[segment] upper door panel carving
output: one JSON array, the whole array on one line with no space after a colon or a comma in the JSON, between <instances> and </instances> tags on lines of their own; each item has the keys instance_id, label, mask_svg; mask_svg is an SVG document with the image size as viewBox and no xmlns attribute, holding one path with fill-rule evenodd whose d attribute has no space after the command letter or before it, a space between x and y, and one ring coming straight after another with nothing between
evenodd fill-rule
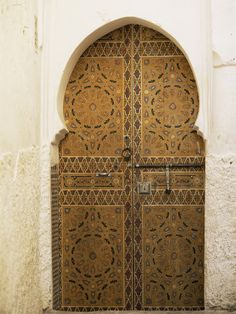
<instances>
[{"instance_id":1,"label":"upper door panel carving","mask_svg":"<svg viewBox=\"0 0 236 314\"><path fill-rule=\"evenodd\" d=\"M66 124L70 132L65 142L63 151L65 155L86 156L120 156L123 148L123 112L124 108L123 89L124 63L122 58L80 58L72 74L66 90L64 106L64 113Z\"/></svg>"},{"instance_id":2,"label":"upper door panel carving","mask_svg":"<svg viewBox=\"0 0 236 314\"><path fill-rule=\"evenodd\" d=\"M197 117L199 105L197 87L190 67L185 57L181 56L177 57L142 57L142 156L182 156L186 155L190 156L203 155L203 144L202 140L196 133L193 128Z\"/></svg>"}]
</instances>

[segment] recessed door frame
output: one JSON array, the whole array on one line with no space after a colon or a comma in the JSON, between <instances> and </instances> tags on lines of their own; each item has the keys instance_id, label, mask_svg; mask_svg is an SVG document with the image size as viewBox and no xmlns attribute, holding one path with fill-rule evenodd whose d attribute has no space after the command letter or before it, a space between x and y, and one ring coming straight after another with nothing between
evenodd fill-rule
<instances>
[{"instance_id":1,"label":"recessed door frame","mask_svg":"<svg viewBox=\"0 0 236 314\"><path fill-rule=\"evenodd\" d=\"M55 193L55 200L56 198L56 188L57 182L56 184L57 176L57 171L56 167L53 167L52 170L52 189ZM53 202L52 207L52 208L54 207L55 209L56 204L55 206L56 202ZM55 221L56 218L53 218L55 223L56 219ZM54 279L54 284L57 280ZM54 257L54 263L55 261L55 255ZM55 233L54 235L54 240L55 238ZM56 251L55 254L56 255L57 255Z\"/></svg>"}]
</instances>

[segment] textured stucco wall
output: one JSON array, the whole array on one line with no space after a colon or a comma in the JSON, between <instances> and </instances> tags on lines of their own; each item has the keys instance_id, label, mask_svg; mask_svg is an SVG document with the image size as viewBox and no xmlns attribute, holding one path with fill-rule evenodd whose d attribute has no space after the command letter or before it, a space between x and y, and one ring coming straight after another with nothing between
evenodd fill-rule
<instances>
[{"instance_id":1,"label":"textured stucco wall","mask_svg":"<svg viewBox=\"0 0 236 314\"><path fill-rule=\"evenodd\" d=\"M0 0L0 60L1 65L0 78L0 92L1 96L0 115L1 119L0 128L0 263L0 314L38 314L42 311L41 274L40 254L44 254L39 251L40 214L40 150L37 148L39 144L40 106L40 51L37 44L37 14L38 0Z\"/></svg>"},{"instance_id":2,"label":"textured stucco wall","mask_svg":"<svg viewBox=\"0 0 236 314\"><path fill-rule=\"evenodd\" d=\"M205 287L206 307L211 308L236 309L236 154L227 156L211 155L207 156L206 163L206 195L205 218Z\"/></svg>"},{"instance_id":3,"label":"textured stucco wall","mask_svg":"<svg viewBox=\"0 0 236 314\"><path fill-rule=\"evenodd\" d=\"M39 174L39 149L33 147L15 154L6 154L1 156L0 163L0 244L1 251L0 258L0 314L36 314L41 313L42 306L41 302L39 252L39 213L40 209L39 205L40 197Z\"/></svg>"},{"instance_id":4,"label":"textured stucco wall","mask_svg":"<svg viewBox=\"0 0 236 314\"><path fill-rule=\"evenodd\" d=\"M212 100L209 124L210 130L207 145L206 172L206 190L205 239L206 254L205 257L205 280L206 306L214 308L236 309L236 130L235 126L236 108L236 18L236 0L211 0L212 31L213 68L212 71Z\"/></svg>"}]
</instances>

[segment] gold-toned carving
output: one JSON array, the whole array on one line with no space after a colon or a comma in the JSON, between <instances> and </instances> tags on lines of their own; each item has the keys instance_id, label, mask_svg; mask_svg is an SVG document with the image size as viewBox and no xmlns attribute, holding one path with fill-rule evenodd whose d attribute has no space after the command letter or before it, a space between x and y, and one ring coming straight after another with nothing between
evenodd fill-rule
<instances>
[{"instance_id":1,"label":"gold-toned carving","mask_svg":"<svg viewBox=\"0 0 236 314\"><path fill-rule=\"evenodd\" d=\"M172 190L177 189L204 189L204 179L205 177L204 172L189 172L171 171L170 176L170 182L171 188ZM151 185L153 190L160 189L165 189L166 187L166 176L165 172L142 172L142 178L144 182L151 182Z\"/></svg>"},{"instance_id":2,"label":"gold-toned carving","mask_svg":"<svg viewBox=\"0 0 236 314\"><path fill-rule=\"evenodd\" d=\"M142 156L181 156L188 155L192 156L204 154L204 147L202 138L196 134L193 128L198 112L199 105L198 98L197 87L190 67L185 57L143 57L142 60Z\"/></svg>"},{"instance_id":3,"label":"gold-toned carving","mask_svg":"<svg viewBox=\"0 0 236 314\"><path fill-rule=\"evenodd\" d=\"M144 206L143 211L143 269L144 283L143 302L146 307L155 307L200 306L204 305L203 277L204 273L204 265L203 234L204 230L203 223L203 206L170 206Z\"/></svg>"},{"instance_id":4,"label":"gold-toned carving","mask_svg":"<svg viewBox=\"0 0 236 314\"><path fill-rule=\"evenodd\" d=\"M98 40L97 42L115 42L113 41L117 42L121 42L124 41L124 27L117 29L111 32L110 32L99 39Z\"/></svg>"},{"instance_id":5,"label":"gold-toned carving","mask_svg":"<svg viewBox=\"0 0 236 314\"><path fill-rule=\"evenodd\" d=\"M132 29L128 26L105 36L91 45L83 54L72 73L67 87L64 104L64 116L69 132L65 138L60 144L60 156L59 171L60 187L58 195L61 222L59 226L61 230L60 242L62 254L61 261L65 261L73 253L67 252L63 244L67 238L71 238L70 246L82 235L87 241L81 251L80 246L81 242L77 243L79 248L73 264L72 259L69 266L61 262L59 269L61 281L61 285L57 287L59 304L57 309L74 311L101 310L133 309L133 278L132 274L133 257L130 253L133 247L132 230L132 211L131 202L132 170L124 160L121 153L124 147L124 134L131 138L132 133L131 116L131 47ZM99 278L86 278L86 274L90 275L94 268L89 256L92 247L96 255L95 270L103 269L108 262L112 263L111 270L106 269L97 274ZM82 260L83 274L78 273L74 267ZM96 219L96 228L93 224L93 209L98 215ZM86 222L86 210L91 210L91 214ZM76 280L68 276L76 271ZM87 237L88 229L93 236ZM64 213L67 208L68 216ZM72 223L76 228L70 227ZM95 258L93 253L90 257ZM83 227L79 227L81 222ZM113 248L115 253L113 257Z\"/></svg>"},{"instance_id":6,"label":"gold-toned carving","mask_svg":"<svg viewBox=\"0 0 236 314\"><path fill-rule=\"evenodd\" d=\"M203 257L204 191L204 167L184 167L171 169L170 175L171 193L165 193L166 185L166 177L165 170L145 169L135 169L134 164L204 164L204 142L194 129L199 107L197 89L191 69L183 54L175 44L165 36L150 29L137 25L128 25L105 35L87 48L73 70L66 91L64 103L64 118L69 132L59 146L59 191L55 192L59 204L58 223L55 228L61 229L57 239L60 249L60 261L54 289L57 297L57 309L70 311L105 310L126 310L191 309L203 309ZM137 194L137 182L152 181L151 194ZM122 156L122 151L127 146L132 154L132 158L127 162Z\"/></svg>"},{"instance_id":7,"label":"gold-toned carving","mask_svg":"<svg viewBox=\"0 0 236 314\"><path fill-rule=\"evenodd\" d=\"M194 130L194 125L198 110L198 95L192 71L181 51L174 43L160 35L136 25L133 28L133 48L134 54L133 65L134 77L133 86L134 122L133 140L134 164L154 165L161 164L204 164L204 143ZM153 273L155 277L158 272L153 264L154 251L154 243L152 249L145 247L145 241L150 239L150 230L156 228L158 223L153 212L165 212L166 205L180 208L181 213L186 208L193 210L195 206L202 209L196 222L202 227L204 216L203 210L204 202L204 189L196 182L189 180L188 176L190 172L198 175L205 169L192 167L181 167L181 172L185 172L185 179L174 177L175 182L172 182L170 194L165 192L167 185L167 176L164 169L165 178L156 178L163 188L152 188L151 195L144 195L135 193L133 198L135 247L134 274L135 289L134 308L140 310L195 309L200 309L204 307L203 293L204 277L199 275L198 287L193 285L190 276L184 281L192 287L183 297L178 294L179 300L176 299L176 287L174 282L169 284L168 277L164 275L166 287L161 283L162 277L153 278L149 276ZM163 242L163 247L156 265L161 259L163 268L169 268L173 272L175 266L164 253L169 251L169 241ZM136 169L134 174L135 182L151 181L152 175L148 178L148 172L154 172L155 168L149 168L145 173L145 181L142 175L143 169ZM179 255L178 259L183 266L189 263L189 251L186 246L186 256ZM142 214L145 208L152 208L152 214L148 223ZM170 171L170 180L173 179L173 172L179 173L176 169ZM149 264L150 275L145 274L145 270ZM199 241L203 241L203 233L199 232ZM160 284L167 290L162 296L163 290ZM165 275L174 275L166 273Z\"/></svg>"},{"instance_id":8,"label":"gold-toned carving","mask_svg":"<svg viewBox=\"0 0 236 314\"><path fill-rule=\"evenodd\" d=\"M63 225L62 260L62 286L63 294L62 298L63 306L75 306L79 304L84 307L99 307L103 306L112 307L120 307L124 306L124 266L123 262L124 254L123 242L124 232L124 213L123 206L84 206L64 207L63 205L62 212Z\"/></svg>"},{"instance_id":9,"label":"gold-toned carving","mask_svg":"<svg viewBox=\"0 0 236 314\"><path fill-rule=\"evenodd\" d=\"M124 66L122 58L80 58L73 71L68 84L65 95L64 108L64 115L67 127L70 132L63 141L62 154L72 156L120 156L123 148L123 114L124 108L123 85Z\"/></svg>"},{"instance_id":10,"label":"gold-toned carving","mask_svg":"<svg viewBox=\"0 0 236 314\"><path fill-rule=\"evenodd\" d=\"M123 174L117 173L111 173L107 175L109 176L101 175L99 177L99 173L88 173L84 174L82 173L80 174L64 174L62 178L62 181L63 189L117 189L123 189Z\"/></svg>"},{"instance_id":11,"label":"gold-toned carving","mask_svg":"<svg viewBox=\"0 0 236 314\"><path fill-rule=\"evenodd\" d=\"M167 41L171 42L171 40L161 33L149 28L141 26L140 29L141 30L140 33L141 34L140 39L142 41L148 41L146 42L155 41Z\"/></svg>"}]
</instances>

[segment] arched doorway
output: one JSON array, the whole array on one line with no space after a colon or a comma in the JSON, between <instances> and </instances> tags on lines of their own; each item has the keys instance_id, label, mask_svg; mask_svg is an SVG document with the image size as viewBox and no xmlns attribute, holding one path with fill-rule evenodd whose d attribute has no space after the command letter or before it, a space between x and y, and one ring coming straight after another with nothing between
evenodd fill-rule
<instances>
[{"instance_id":1,"label":"arched doorway","mask_svg":"<svg viewBox=\"0 0 236 314\"><path fill-rule=\"evenodd\" d=\"M57 308L71 310L103 310L108 309L121 310L184 309L202 309L204 305L204 146L202 138L193 130L199 107L197 88L192 71L185 57L175 44L163 35L151 29L138 25L127 25L108 34L98 40L85 51L74 68L67 86L64 103L64 118L69 132L59 145L59 232L58 297Z\"/></svg>"}]
</instances>

